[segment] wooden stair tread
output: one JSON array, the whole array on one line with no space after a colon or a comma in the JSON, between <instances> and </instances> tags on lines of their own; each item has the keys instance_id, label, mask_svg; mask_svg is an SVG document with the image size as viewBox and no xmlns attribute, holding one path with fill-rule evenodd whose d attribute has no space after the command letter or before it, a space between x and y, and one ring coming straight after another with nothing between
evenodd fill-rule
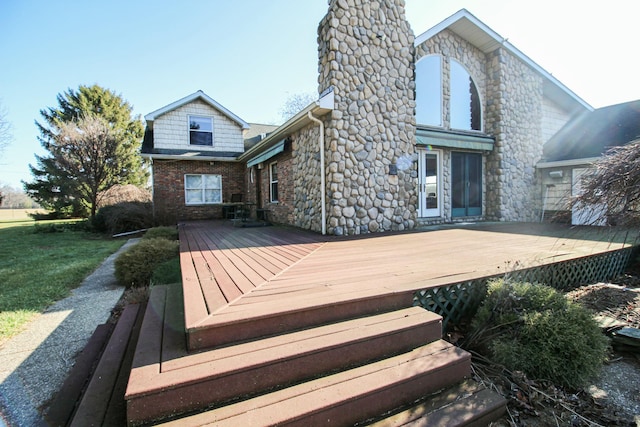
<instances>
[{"instance_id":1,"label":"wooden stair tread","mask_svg":"<svg viewBox=\"0 0 640 427\"><path fill-rule=\"evenodd\" d=\"M163 424L167 426L192 426L215 425L219 427L245 425L260 426L284 424L299 425L328 424L343 425L364 420L383 411L391 409L404 401L433 392L452 382L458 381L470 374L470 355L456 347L440 340L403 354L300 384L261 396Z\"/></svg>"},{"instance_id":2,"label":"wooden stair tread","mask_svg":"<svg viewBox=\"0 0 640 427\"><path fill-rule=\"evenodd\" d=\"M274 387L282 386L333 371L413 349L425 343L439 339L441 335L441 317L416 306L400 310L289 333L217 349L191 354L163 346L165 336L177 327L178 311L173 308L162 308L161 298L168 303L177 300L176 296L165 296L166 289L159 287L152 290L149 319L144 323L139 344L146 348L156 347L155 351L172 352L172 358L141 352L132 370L126 395L129 419L147 419L151 413L163 414L166 406L176 413L203 408L212 404L227 401L237 396L255 394ZM168 316L173 316L171 331L163 326Z\"/></svg>"},{"instance_id":3,"label":"wooden stair tread","mask_svg":"<svg viewBox=\"0 0 640 427\"><path fill-rule=\"evenodd\" d=\"M426 398L423 402L367 425L371 427L398 427L402 426L441 427L472 426L484 426L502 416L506 409L507 401L500 395L470 380L466 380Z\"/></svg>"},{"instance_id":4,"label":"wooden stair tread","mask_svg":"<svg viewBox=\"0 0 640 427\"><path fill-rule=\"evenodd\" d=\"M294 329L298 329L341 320L412 307L413 293L382 293L376 290L369 293L355 290L342 298L328 296L324 298L306 299L302 301L289 300L256 307L253 311L245 309L241 312L230 313L218 312L209 316L194 326L187 325L188 341L189 348L194 350L203 349L285 332Z\"/></svg>"},{"instance_id":5,"label":"wooden stair tread","mask_svg":"<svg viewBox=\"0 0 640 427\"><path fill-rule=\"evenodd\" d=\"M113 325L105 323L98 326L92 335L82 351L76 358L74 365L62 386L53 399L45 412L45 417L46 421L49 426L66 426L69 422L79 400L81 399L83 391L105 347L112 332Z\"/></svg>"},{"instance_id":6,"label":"wooden stair tread","mask_svg":"<svg viewBox=\"0 0 640 427\"><path fill-rule=\"evenodd\" d=\"M137 304L128 304L120 316L89 383L69 424L71 426L102 425L109 425L120 424L125 421L125 410L124 393L133 355L133 351L141 323L142 308Z\"/></svg>"}]
</instances>

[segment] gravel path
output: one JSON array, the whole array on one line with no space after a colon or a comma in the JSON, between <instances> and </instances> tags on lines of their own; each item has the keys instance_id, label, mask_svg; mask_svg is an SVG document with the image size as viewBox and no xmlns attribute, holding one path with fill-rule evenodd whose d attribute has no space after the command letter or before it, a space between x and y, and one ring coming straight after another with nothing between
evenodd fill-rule
<instances>
[{"instance_id":1,"label":"gravel path","mask_svg":"<svg viewBox=\"0 0 640 427\"><path fill-rule=\"evenodd\" d=\"M105 323L109 318L111 311L123 294L124 288L118 284L114 276L114 261L120 253L136 243L138 239L131 239L102 263L69 297L54 304L28 326L26 330L10 340L0 347L0 427L7 426L13 427L46 425L41 418L39 410L55 393L61 386L73 365L76 356L84 347L98 325Z\"/></svg>"}]
</instances>

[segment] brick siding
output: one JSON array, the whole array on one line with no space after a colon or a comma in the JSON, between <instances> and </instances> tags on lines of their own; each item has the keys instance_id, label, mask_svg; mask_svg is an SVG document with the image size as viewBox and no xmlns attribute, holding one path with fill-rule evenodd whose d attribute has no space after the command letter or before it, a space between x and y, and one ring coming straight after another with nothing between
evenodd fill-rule
<instances>
[{"instance_id":1,"label":"brick siding","mask_svg":"<svg viewBox=\"0 0 640 427\"><path fill-rule=\"evenodd\" d=\"M246 167L243 163L229 162L154 160L153 165L153 197L155 217L160 224L175 224L181 221L203 219L218 219L223 217L223 210L221 205L217 204L185 205L184 174L218 174L222 176L222 192L223 202L229 202L233 193L244 193L245 183L245 173Z\"/></svg>"}]
</instances>

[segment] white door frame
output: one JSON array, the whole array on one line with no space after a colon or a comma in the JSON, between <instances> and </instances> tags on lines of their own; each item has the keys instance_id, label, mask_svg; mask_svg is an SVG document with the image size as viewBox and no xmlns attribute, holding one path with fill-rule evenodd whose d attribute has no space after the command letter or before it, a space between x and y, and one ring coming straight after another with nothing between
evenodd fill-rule
<instances>
[{"instance_id":1,"label":"white door frame","mask_svg":"<svg viewBox=\"0 0 640 427\"><path fill-rule=\"evenodd\" d=\"M441 217L443 205L442 188L442 162L443 154L441 150L437 150L421 148L417 148L417 152L419 156L418 163L418 188L419 204L418 209L419 217ZM427 178L427 163L426 161L427 155L436 155L436 168L435 183L432 177ZM427 206L427 197L430 197L432 201L436 203L436 207L431 206Z\"/></svg>"},{"instance_id":2,"label":"white door frame","mask_svg":"<svg viewBox=\"0 0 640 427\"><path fill-rule=\"evenodd\" d=\"M602 226L606 225L606 218L604 214L606 211L606 206L601 204L587 205L580 203L576 203L572 205L572 225L589 225ZM582 190L582 182L583 178L594 172L593 168L583 167L585 168L572 168L572 197L575 197L581 194Z\"/></svg>"}]
</instances>

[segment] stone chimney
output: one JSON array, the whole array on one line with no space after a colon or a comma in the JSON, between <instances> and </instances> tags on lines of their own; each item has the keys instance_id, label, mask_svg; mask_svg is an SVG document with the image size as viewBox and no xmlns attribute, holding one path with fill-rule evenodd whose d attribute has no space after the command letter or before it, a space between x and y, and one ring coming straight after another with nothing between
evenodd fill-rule
<instances>
[{"instance_id":1,"label":"stone chimney","mask_svg":"<svg viewBox=\"0 0 640 427\"><path fill-rule=\"evenodd\" d=\"M349 235L383 231L413 229L416 223L417 191L417 168L415 150L414 34L405 18L404 0L329 0L329 10L318 28L319 58L319 93L332 87L335 95L335 109L325 121L326 130L327 216L327 230L330 234Z\"/></svg>"}]
</instances>

